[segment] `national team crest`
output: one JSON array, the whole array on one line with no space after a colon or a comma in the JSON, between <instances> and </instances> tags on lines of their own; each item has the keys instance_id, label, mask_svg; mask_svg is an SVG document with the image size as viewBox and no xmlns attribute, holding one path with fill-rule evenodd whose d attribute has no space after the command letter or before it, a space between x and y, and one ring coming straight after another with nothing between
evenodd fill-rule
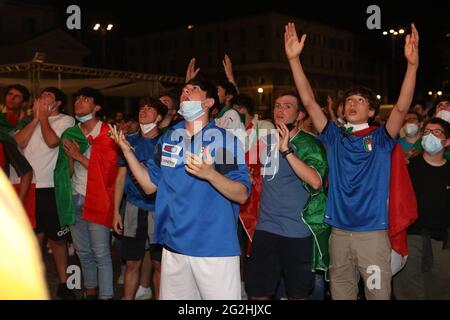
<instances>
[{"instance_id":1,"label":"national team crest","mask_svg":"<svg viewBox=\"0 0 450 320\"><path fill-rule=\"evenodd\" d=\"M366 152L371 152L373 149L373 141L372 136L368 136L363 139L363 145Z\"/></svg>"}]
</instances>

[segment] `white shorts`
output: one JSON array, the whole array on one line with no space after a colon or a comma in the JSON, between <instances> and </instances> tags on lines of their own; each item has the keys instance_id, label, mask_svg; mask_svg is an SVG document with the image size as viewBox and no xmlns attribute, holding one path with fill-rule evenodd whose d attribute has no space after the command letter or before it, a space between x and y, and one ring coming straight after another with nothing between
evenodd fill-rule
<instances>
[{"instance_id":1,"label":"white shorts","mask_svg":"<svg viewBox=\"0 0 450 320\"><path fill-rule=\"evenodd\" d=\"M161 267L160 300L241 300L240 260L239 256L223 257L195 257L179 254L163 249Z\"/></svg>"}]
</instances>

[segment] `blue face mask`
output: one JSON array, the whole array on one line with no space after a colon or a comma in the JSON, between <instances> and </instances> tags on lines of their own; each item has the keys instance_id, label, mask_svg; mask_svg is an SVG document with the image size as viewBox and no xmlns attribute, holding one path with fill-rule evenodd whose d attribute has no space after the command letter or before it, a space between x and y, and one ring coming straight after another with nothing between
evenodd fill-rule
<instances>
[{"instance_id":1,"label":"blue face mask","mask_svg":"<svg viewBox=\"0 0 450 320\"><path fill-rule=\"evenodd\" d=\"M84 116L81 116L75 115L75 117L79 122L84 123L92 119L93 117L92 113L90 113Z\"/></svg>"},{"instance_id":2,"label":"blue face mask","mask_svg":"<svg viewBox=\"0 0 450 320\"><path fill-rule=\"evenodd\" d=\"M204 115L204 112L201 103L201 101L184 101L180 103L180 108L178 112L186 121L193 121Z\"/></svg>"},{"instance_id":3,"label":"blue face mask","mask_svg":"<svg viewBox=\"0 0 450 320\"><path fill-rule=\"evenodd\" d=\"M431 133L422 137L422 146L426 152L432 155L433 155L439 152L443 149L443 146L440 139L435 136Z\"/></svg>"}]
</instances>

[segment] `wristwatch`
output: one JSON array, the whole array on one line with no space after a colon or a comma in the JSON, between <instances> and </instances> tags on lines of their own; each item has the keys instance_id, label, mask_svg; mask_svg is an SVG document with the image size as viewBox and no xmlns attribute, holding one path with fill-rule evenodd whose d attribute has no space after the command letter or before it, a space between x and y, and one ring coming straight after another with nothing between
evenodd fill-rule
<instances>
[{"instance_id":1,"label":"wristwatch","mask_svg":"<svg viewBox=\"0 0 450 320\"><path fill-rule=\"evenodd\" d=\"M282 157L284 158L288 157L286 156L288 155L294 152L294 151L290 146L288 149L282 152L281 153Z\"/></svg>"}]
</instances>

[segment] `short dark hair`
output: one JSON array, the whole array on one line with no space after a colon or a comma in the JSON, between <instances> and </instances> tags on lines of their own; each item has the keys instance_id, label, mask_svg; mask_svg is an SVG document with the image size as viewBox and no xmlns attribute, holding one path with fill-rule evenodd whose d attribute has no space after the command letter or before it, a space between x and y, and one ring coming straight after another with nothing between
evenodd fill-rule
<instances>
[{"instance_id":1,"label":"short dark hair","mask_svg":"<svg viewBox=\"0 0 450 320\"><path fill-rule=\"evenodd\" d=\"M291 96L297 99L297 111L306 113L306 111L304 107L301 102L301 100L297 92L292 90L287 90L289 91L283 91L277 94L274 100L274 102L279 98L285 96Z\"/></svg>"},{"instance_id":2,"label":"short dark hair","mask_svg":"<svg viewBox=\"0 0 450 320\"><path fill-rule=\"evenodd\" d=\"M423 127L424 128L429 124L437 124L441 126L447 139L450 138L450 124L444 120L440 118L435 117L433 118L432 118L425 123Z\"/></svg>"},{"instance_id":3,"label":"short dark hair","mask_svg":"<svg viewBox=\"0 0 450 320\"><path fill-rule=\"evenodd\" d=\"M98 90L94 88L89 87L85 87L80 89L74 94L75 99L75 101L77 97L82 96L86 97L93 98L95 105L98 105L103 107L103 103L104 99L103 94Z\"/></svg>"},{"instance_id":4,"label":"short dark hair","mask_svg":"<svg viewBox=\"0 0 450 320\"><path fill-rule=\"evenodd\" d=\"M422 115L421 115L415 111L411 110L406 113L408 114L412 114L416 115L419 122L422 122L423 120L423 119Z\"/></svg>"},{"instance_id":5,"label":"short dark hair","mask_svg":"<svg viewBox=\"0 0 450 320\"><path fill-rule=\"evenodd\" d=\"M165 92L167 93L160 94L158 97L158 99L161 99L163 97L168 97L172 100L174 104L176 109L179 109L179 98L177 98L174 94L170 92Z\"/></svg>"},{"instance_id":6,"label":"short dark hair","mask_svg":"<svg viewBox=\"0 0 450 320\"><path fill-rule=\"evenodd\" d=\"M213 107L212 105L210 109L211 110L219 105L219 100L217 92L217 88L215 84L211 81L205 79L201 77L195 77L187 82L184 86L188 85L199 86L202 90L206 92L206 94L207 98L211 98L215 100L214 101Z\"/></svg>"},{"instance_id":7,"label":"short dark hair","mask_svg":"<svg viewBox=\"0 0 450 320\"><path fill-rule=\"evenodd\" d=\"M359 95L367 99L369 104L369 108L375 111L374 115L372 116L374 117L378 114L380 107L380 103L376 96L371 89L367 88L368 87L360 86L358 85L351 88L346 91L343 96L344 106L346 99L350 96L355 95Z\"/></svg>"},{"instance_id":8,"label":"short dark hair","mask_svg":"<svg viewBox=\"0 0 450 320\"><path fill-rule=\"evenodd\" d=\"M236 97L238 94L237 90L234 84L226 80L220 80L216 82L216 86L220 86L221 87L225 90L225 94L228 95L233 95L233 97Z\"/></svg>"},{"instance_id":9,"label":"short dark hair","mask_svg":"<svg viewBox=\"0 0 450 320\"><path fill-rule=\"evenodd\" d=\"M249 95L243 94L239 94L232 99L231 103L232 107L234 105L238 105L247 109L247 110L250 115L254 115L256 110L256 106L255 102Z\"/></svg>"},{"instance_id":10,"label":"short dark hair","mask_svg":"<svg viewBox=\"0 0 450 320\"><path fill-rule=\"evenodd\" d=\"M11 89L14 89L18 91L22 94L23 98L23 101L28 101L30 97L30 93L28 89L24 86L20 84L12 84L7 87L5 93L5 97Z\"/></svg>"},{"instance_id":11,"label":"short dark hair","mask_svg":"<svg viewBox=\"0 0 450 320\"><path fill-rule=\"evenodd\" d=\"M128 114L124 116L124 121L125 123L131 121L138 122L139 116L138 113L134 112L129 114Z\"/></svg>"},{"instance_id":12,"label":"short dark hair","mask_svg":"<svg viewBox=\"0 0 450 320\"><path fill-rule=\"evenodd\" d=\"M60 101L61 103L60 110L64 108L66 103L66 97L65 93L61 90L55 87L47 87L41 91L41 95L44 92L49 92L54 94L55 98L56 101Z\"/></svg>"},{"instance_id":13,"label":"short dark hair","mask_svg":"<svg viewBox=\"0 0 450 320\"><path fill-rule=\"evenodd\" d=\"M168 109L167 106L163 104L160 100L152 98L153 97L143 97L145 98L141 98L139 102L139 107L142 107L146 105L153 108L157 111L157 114L162 116L163 119L167 114L168 113Z\"/></svg>"}]
</instances>

